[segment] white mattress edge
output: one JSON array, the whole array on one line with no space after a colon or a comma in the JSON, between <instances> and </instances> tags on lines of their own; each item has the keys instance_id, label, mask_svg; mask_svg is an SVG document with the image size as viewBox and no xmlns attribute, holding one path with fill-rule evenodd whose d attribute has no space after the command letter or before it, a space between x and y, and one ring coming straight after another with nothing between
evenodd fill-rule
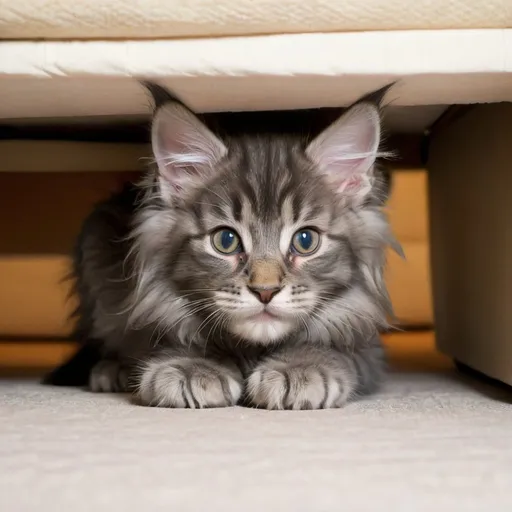
<instances>
[{"instance_id":1,"label":"white mattress edge","mask_svg":"<svg viewBox=\"0 0 512 512\"><path fill-rule=\"evenodd\" d=\"M335 33L292 34L259 36L172 40L108 41L4 41L0 47L0 73L13 75L60 76L71 74L83 74L117 76L159 76L208 75L213 76L259 74L282 76L302 74L312 75L335 75L345 73L393 74L405 72L409 74L432 72L458 73L472 71L512 72L512 29L470 29L466 30L429 30Z\"/></svg>"},{"instance_id":2,"label":"white mattress edge","mask_svg":"<svg viewBox=\"0 0 512 512\"><path fill-rule=\"evenodd\" d=\"M154 79L168 86L198 111L317 107L346 105L363 93L395 80L400 80L390 99L395 105L425 105L512 100L512 29L483 29L479 30L453 30L310 34L155 41L5 42L0 46L0 87L4 100L0 105L0 118L21 117L139 114L148 112L148 102L135 78L141 77Z\"/></svg>"}]
</instances>

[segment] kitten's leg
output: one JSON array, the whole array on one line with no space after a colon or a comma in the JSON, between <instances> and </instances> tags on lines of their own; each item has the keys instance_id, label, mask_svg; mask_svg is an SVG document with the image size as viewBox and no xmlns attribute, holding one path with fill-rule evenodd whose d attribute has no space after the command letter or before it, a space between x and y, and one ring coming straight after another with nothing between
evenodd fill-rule
<instances>
[{"instance_id":1,"label":"kitten's leg","mask_svg":"<svg viewBox=\"0 0 512 512\"><path fill-rule=\"evenodd\" d=\"M317 409L341 407L357 394L364 394L374 391L382 380L385 370L384 349L376 336L361 348L341 350L330 348L299 346L301 347L285 347L259 363L249 376L246 384L248 399L253 405L269 409Z\"/></svg>"},{"instance_id":2,"label":"kitten's leg","mask_svg":"<svg viewBox=\"0 0 512 512\"><path fill-rule=\"evenodd\" d=\"M232 406L238 403L241 396L243 387L243 378L239 369L233 364L200 357L178 356L169 352L149 360L142 369L137 386L137 395L142 405L177 408L199 408Z\"/></svg>"},{"instance_id":3,"label":"kitten's leg","mask_svg":"<svg viewBox=\"0 0 512 512\"><path fill-rule=\"evenodd\" d=\"M119 360L113 359L102 359L92 368L89 380L89 389L94 392L126 392L130 390L129 382L130 378L130 368Z\"/></svg>"},{"instance_id":4,"label":"kitten's leg","mask_svg":"<svg viewBox=\"0 0 512 512\"><path fill-rule=\"evenodd\" d=\"M102 357L93 367L89 376L89 389L94 392L130 392L134 390L134 370L139 362L146 359L151 347L151 332L140 330L123 332L122 336L116 331L113 332L117 335L102 339L101 346ZM119 330L126 330L123 324Z\"/></svg>"}]
</instances>

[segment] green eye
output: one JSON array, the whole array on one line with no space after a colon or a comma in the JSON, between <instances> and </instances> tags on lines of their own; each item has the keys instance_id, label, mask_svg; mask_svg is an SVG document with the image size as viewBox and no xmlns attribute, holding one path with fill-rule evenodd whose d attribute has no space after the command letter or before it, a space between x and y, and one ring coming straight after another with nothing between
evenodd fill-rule
<instances>
[{"instance_id":1,"label":"green eye","mask_svg":"<svg viewBox=\"0 0 512 512\"><path fill-rule=\"evenodd\" d=\"M241 252L242 248L239 236L232 230L224 228L217 231L213 233L211 237L212 245L218 252L225 255L229 255Z\"/></svg>"},{"instance_id":2,"label":"green eye","mask_svg":"<svg viewBox=\"0 0 512 512\"><path fill-rule=\"evenodd\" d=\"M291 252L299 255L306 256L313 254L318 248L320 244L320 236L318 232L312 229L303 229L296 232L293 237L291 247Z\"/></svg>"}]
</instances>

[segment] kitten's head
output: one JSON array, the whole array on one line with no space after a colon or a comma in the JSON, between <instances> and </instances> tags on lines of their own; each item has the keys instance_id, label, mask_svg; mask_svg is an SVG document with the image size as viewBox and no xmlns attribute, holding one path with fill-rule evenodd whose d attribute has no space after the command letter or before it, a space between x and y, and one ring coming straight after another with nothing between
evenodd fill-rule
<instances>
[{"instance_id":1,"label":"kitten's head","mask_svg":"<svg viewBox=\"0 0 512 512\"><path fill-rule=\"evenodd\" d=\"M278 341L294 333L325 338L337 333L349 339L353 329L374 328L385 320L387 296L382 277L385 247L389 241L387 224L380 210L385 188L375 166L381 139L380 98L368 97L358 102L322 133L309 142L283 136L247 136L222 140L213 133L184 105L153 86L165 98L157 105L152 126L152 143L157 170L149 184L134 233L139 264L138 295L134 315L169 327L180 322L180 318L197 318L206 334L222 329L248 342L264 344Z\"/></svg>"}]
</instances>

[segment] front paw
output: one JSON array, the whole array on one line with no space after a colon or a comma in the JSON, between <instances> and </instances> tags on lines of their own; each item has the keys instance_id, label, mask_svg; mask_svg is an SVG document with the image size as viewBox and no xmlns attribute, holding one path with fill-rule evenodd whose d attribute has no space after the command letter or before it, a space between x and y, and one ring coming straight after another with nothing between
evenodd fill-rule
<instances>
[{"instance_id":1,"label":"front paw","mask_svg":"<svg viewBox=\"0 0 512 512\"><path fill-rule=\"evenodd\" d=\"M182 357L174 357L172 358L150 361L142 372L139 387L138 397L143 405L177 408L194 408L224 407L236 405L242 393L242 377L239 371L206 359Z\"/></svg>"},{"instance_id":2,"label":"front paw","mask_svg":"<svg viewBox=\"0 0 512 512\"><path fill-rule=\"evenodd\" d=\"M353 388L352 384L341 371L337 371L328 366L314 365L303 363L293 364L280 361L267 361L256 368L247 381L247 393L250 401L254 406L270 409L320 409L336 407L340 407L346 403Z\"/></svg>"},{"instance_id":3,"label":"front paw","mask_svg":"<svg viewBox=\"0 0 512 512\"><path fill-rule=\"evenodd\" d=\"M129 390L129 375L128 368L122 365L120 361L114 360L106 359L100 361L92 368L89 380L89 389L94 392L124 392Z\"/></svg>"}]
</instances>

